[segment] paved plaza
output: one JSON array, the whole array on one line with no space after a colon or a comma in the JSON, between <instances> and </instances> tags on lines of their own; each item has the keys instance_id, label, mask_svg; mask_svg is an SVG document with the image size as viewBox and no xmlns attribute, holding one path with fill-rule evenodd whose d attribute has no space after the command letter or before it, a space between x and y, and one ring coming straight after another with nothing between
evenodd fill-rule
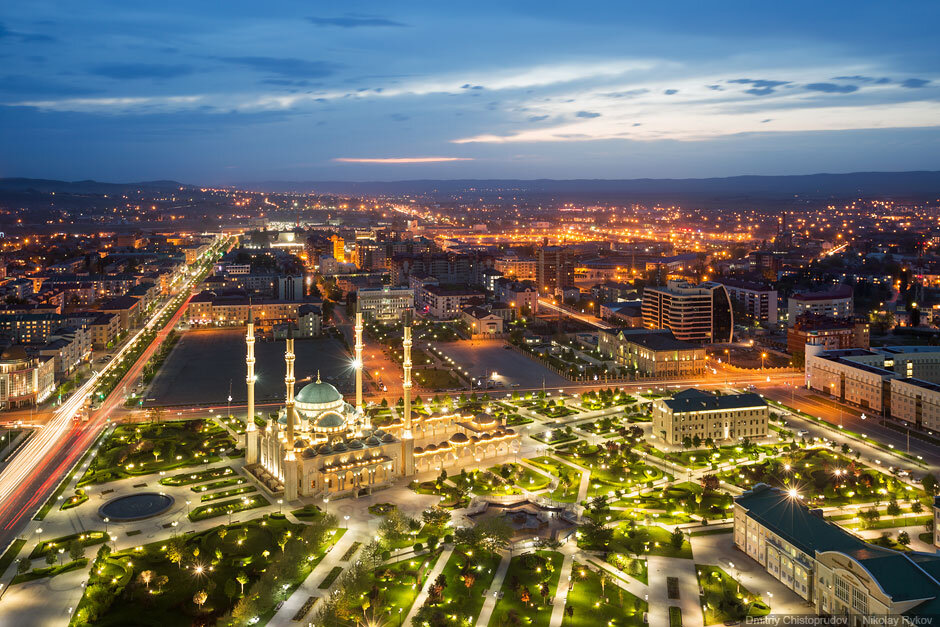
<instances>
[{"instance_id":1,"label":"paved plaza","mask_svg":"<svg viewBox=\"0 0 940 627\"><path fill-rule=\"evenodd\" d=\"M245 329L219 330L198 330L185 333L171 353L147 394L148 404L165 406L216 403L225 403L230 390L234 402L246 402ZM341 343L334 338L316 338L295 341L297 385L316 378L319 370L322 379L346 394L354 389L354 372L350 364L350 357ZM257 402L282 400L284 395L284 341L258 341L255 346L257 380L255 390Z\"/></svg>"},{"instance_id":2,"label":"paved plaza","mask_svg":"<svg viewBox=\"0 0 940 627\"><path fill-rule=\"evenodd\" d=\"M540 387L555 388L570 385L568 380L548 369L538 362L515 350L506 348L508 344L501 340L474 340L434 344L436 348L455 361L456 365L475 377L491 376L496 373L498 381L502 381L505 387L497 388L501 390L510 390L514 385L522 389Z\"/></svg>"}]
</instances>

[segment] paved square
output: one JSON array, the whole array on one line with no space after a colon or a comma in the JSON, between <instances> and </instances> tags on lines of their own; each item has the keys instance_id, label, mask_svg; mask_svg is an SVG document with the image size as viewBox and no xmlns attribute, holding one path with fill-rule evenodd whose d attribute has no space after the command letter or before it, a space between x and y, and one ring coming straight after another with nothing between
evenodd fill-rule
<instances>
[{"instance_id":1,"label":"paved square","mask_svg":"<svg viewBox=\"0 0 940 627\"><path fill-rule=\"evenodd\" d=\"M226 402L231 384L233 402L244 403L246 399L245 375L246 377L244 329L190 331L184 334L155 379L147 397L149 405L182 405ZM316 379L318 369L322 379L334 385L344 396L354 392L354 372L350 365L351 359L340 342L332 338L316 338L295 340L297 390L308 381ZM255 345L257 383L255 390L257 402L282 400L284 396L284 341L259 341Z\"/></svg>"}]
</instances>

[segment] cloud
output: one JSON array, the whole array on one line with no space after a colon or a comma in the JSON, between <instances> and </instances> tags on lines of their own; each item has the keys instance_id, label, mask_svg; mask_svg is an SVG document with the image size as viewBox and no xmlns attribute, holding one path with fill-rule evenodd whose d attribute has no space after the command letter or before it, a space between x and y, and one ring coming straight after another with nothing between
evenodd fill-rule
<instances>
[{"instance_id":1,"label":"cloud","mask_svg":"<svg viewBox=\"0 0 940 627\"><path fill-rule=\"evenodd\" d=\"M768 118L761 120L760 123L765 124L763 123L768 123L772 121L772 118Z\"/></svg>"},{"instance_id":2,"label":"cloud","mask_svg":"<svg viewBox=\"0 0 940 627\"><path fill-rule=\"evenodd\" d=\"M348 14L341 17L318 17L312 16L305 19L316 26L330 27L351 28L374 27L405 27L408 25L384 17L363 15Z\"/></svg>"},{"instance_id":3,"label":"cloud","mask_svg":"<svg viewBox=\"0 0 940 627\"><path fill-rule=\"evenodd\" d=\"M790 84L790 81L782 81L759 79L740 78L726 81L729 83L736 84L752 85L752 88L745 90L745 93L757 96L763 96L775 93L775 88L781 86Z\"/></svg>"},{"instance_id":4,"label":"cloud","mask_svg":"<svg viewBox=\"0 0 940 627\"><path fill-rule=\"evenodd\" d=\"M530 117L526 119L530 122L538 122L543 121L549 118L551 116L547 115L539 115L537 116L530 116Z\"/></svg>"},{"instance_id":5,"label":"cloud","mask_svg":"<svg viewBox=\"0 0 940 627\"><path fill-rule=\"evenodd\" d=\"M879 78L861 75L853 75L851 76L839 76L833 77L833 80L844 80L856 82L861 82L875 84L886 84L892 81L888 78Z\"/></svg>"},{"instance_id":6,"label":"cloud","mask_svg":"<svg viewBox=\"0 0 940 627\"><path fill-rule=\"evenodd\" d=\"M90 69L89 73L95 75L118 80L141 79L160 79L173 78L190 74L194 71L191 66L182 64L174 65L138 63L111 63L96 66Z\"/></svg>"},{"instance_id":7,"label":"cloud","mask_svg":"<svg viewBox=\"0 0 940 627\"><path fill-rule=\"evenodd\" d=\"M649 93L649 89L643 88L623 91L602 93L602 96L610 98L631 98L643 95Z\"/></svg>"},{"instance_id":8,"label":"cloud","mask_svg":"<svg viewBox=\"0 0 940 627\"><path fill-rule=\"evenodd\" d=\"M713 85L707 85L706 87L711 90L716 91L723 91L724 89L725 88L720 85L716 84L711 84Z\"/></svg>"},{"instance_id":9,"label":"cloud","mask_svg":"<svg viewBox=\"0 0 940 627\"><path fill-rule=\"evenodd\" d=\"M10 30L2 23L0 23L0 40L4 39L4 38L15 39L22 43L49 43L57 41L54 37L45 34L37 33L16 32Z\"/></svg>"},{"instance_id":10,"label":"cloud","mask_svg":"<svg viewBox=\"0 0 940 627\"><path fill-rule=\"evenodd\" d=\"M931 81L923 79L915 78L911 78L905 80L900 83L902 87L909 88L919 88L928 85Z\"/></svg>"},{"instance_id":11,"label":"cloud","mask_svg":"<svg viewBox=\"0 0 940 627\"><path fill-rule=\"evenodd\" d=\"M414 164L435 163L465 161L472 161L472 158L449 157L402 157L398 158L335 158L332 160L336 162L349 163L379 164Z\"/></svg>"},{"instance_id":12,"label":"cloud","mask_svg":"<svg viewBox=\"0 0 940 627\"><path fill-rule=\"evenodd\" d=\"M851 93L857 91L858 87L854 85L842 85L831 83L812 83L805 85L805 88L812 91L817 91L825 93Z\"/></svg>"},{"instance_id":13,"label":"cloud","mask_svg":"<svg viewBox=\"0 0 940 627\"><path fill-rule=\"evenodd\" d=\"M662 92L666 95L673 95L679 92L679 90L677 89L667 89Z\"/></svg>"},{"instance_id":14,"label":"cloud","mask_svg":"<svg viewBox=\"0 0 940 627\"><path fill-rule=\"evenodd\" d=\"M601 117L601 113L586 111L582 111L575 112L575 116L579 118L591 119Z\"/></svg>"},{"instance_id":15,"label":"cloud","mask_svg":"<svg viewBox=\"0 0 940 627\"><path fill-rule=\"evenodd\" d=\"M398 121L406 121L410 119L410 116L405 114L399 113L393 113L388 116L393 120Z\"/></svg>"},{"instance_id":16,"label":"cloud","mask_svg":"<svg viewBox=\"0 0 940 627\"><path fill-rule=\"evenodd\" d=\"M334 74L338 67L335 63L324 61L313 61L295 58L288 58L257 56L244 56L240 57L227 57L220 59L225 62L246 67L258 71L283 76L294 79L301 78L322 78Z\"/></svg>"}]
</instances>

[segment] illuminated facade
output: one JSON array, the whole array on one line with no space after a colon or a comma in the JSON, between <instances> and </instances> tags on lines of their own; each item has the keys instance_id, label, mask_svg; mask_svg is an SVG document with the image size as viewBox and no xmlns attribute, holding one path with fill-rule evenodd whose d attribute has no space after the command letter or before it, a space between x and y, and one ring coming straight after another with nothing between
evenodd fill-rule
<instances>
[{"instance_id":1,"label":"illuminated facade","mask_svg":"<svg viewBox=\"0 0 940 627\"><path fill-rule=\"evenodd\" d=\"M365 494L422 470L436 469L451 464L464 464L518 451L519 435L486 413L467 418L457 412L449 413L411 412L411 335L410 316L405 315L403 373L404 405L397 421L382 428L374 428L362 401L362 313L357 311L355 329L356 405L348 404L336 388L320 379L306 385L295 395L293 336L288 336L285 354L285 404L276 417L260 430L254 426L254 323L249 317L246 338L249 418L246 433L246 467L268 491L290 500L302 497L322 497Z\"/></svg>"}]
</instances>

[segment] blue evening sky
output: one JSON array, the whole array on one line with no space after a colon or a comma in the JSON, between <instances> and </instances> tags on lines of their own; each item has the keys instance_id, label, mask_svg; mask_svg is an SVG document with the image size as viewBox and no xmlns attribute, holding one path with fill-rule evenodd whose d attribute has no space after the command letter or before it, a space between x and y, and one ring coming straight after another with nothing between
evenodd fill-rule
<instances>
[{"instance_id":1,"label":"blue evening sky","mask_svg":"<svg viewBox=\"0 0 940 627\"><path fill-rule=\"evenodd\" d=\"M690 2L413 1L391 2L177 1L90 0L85 2L31 0L0 5L0 175L121 181L166 178L195 183L232 183L267 180L391 180L417 178L656 178L885 170L940 169L940 3L934 1Z\"/></svg>"}]
</instances>

